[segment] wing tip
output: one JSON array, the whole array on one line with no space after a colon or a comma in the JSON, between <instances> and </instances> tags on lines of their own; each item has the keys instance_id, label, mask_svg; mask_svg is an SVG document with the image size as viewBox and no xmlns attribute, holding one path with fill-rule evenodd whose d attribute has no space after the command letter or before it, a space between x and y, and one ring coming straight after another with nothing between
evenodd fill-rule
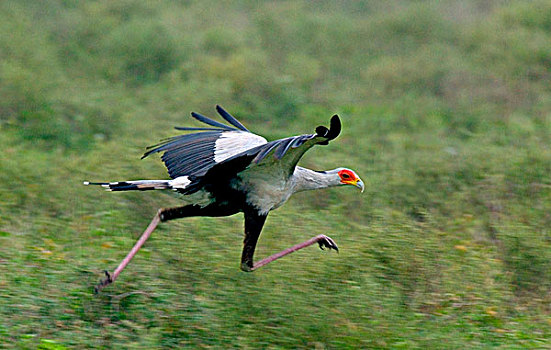
<instances>
[{"instance_id":1,"label":"wing tip","mask_svg":"<svg viewBox=\"0 0 551 350\"><path fill-rule=\"evenodd\" d=\"M330 140L335 139L340 133L342 129L342 124L338 115L336 114L334 115L333 115L330 121L330 126L328 132L325 137L326 137Z\"/></svg>"},{"instance_id":2,"label":"wing tip","mask_svg":"<svg viewBox=\"0 0 551 350\"><path fill-rule=\"evenodd\" d=\"M317 136L320 137L327 138L326 143L319 143L322 144L327 144L327 142L334 139L340 134L342 127L342 125L339 117L337 114L333 115L330 121L330 125L329 128L328 128L324 126L318 126L315 130Z\"/></svg>"},{"instance_id":3,"label":"wing tip","mask_svg":"<svg viewBox=\"0 0 551 350\"><path fill-rule=\"evenodd\" d=\"M317 136L322 137L327 137L325 136L329 133L329 129L327 127L323 126L320 126L316 127L315 131L317 135Z\"/></svg>"}]
</instances>

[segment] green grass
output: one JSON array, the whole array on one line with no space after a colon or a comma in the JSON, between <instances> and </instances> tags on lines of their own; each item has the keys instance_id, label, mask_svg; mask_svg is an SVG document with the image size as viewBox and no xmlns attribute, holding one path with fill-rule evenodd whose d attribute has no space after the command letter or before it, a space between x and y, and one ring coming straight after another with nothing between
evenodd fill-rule
<instances>
[{"instance_id":1,"label":"green grass","mask_svg":"<svg viewBox=\"0 0 551 350\"><path fill-rule=\"evenodd\" d=\"M154 6L131 0L85 2L48 0L36 4L31 1L3 1L0 10L0 50L0 347L23 349L106 348L417 348L549 348L551 337L551 7L546 1L379 2L273 1L207 2L166 2ZM311 150L300 164L319 170L345 166L356 170L367 185L364 195L349 187L300 194L269 216L256 255L259 259L319 233L329 234L340 245L340 254L309 248L249 274L239 271L243 224L241 215L227 218L194 218L162 224L117 281L95 297L92 292L104 269L112 270L126 254L158 208L178 205L178 198L166 193L109 193L80 185L84 179L93 181L167 177L160 159L138 160L145 147L176 133L171 126L195 124L188 116L191 110L214 116L214 104L221 104L252 130L270 139L311 132L337 112L343 121L343 134L328 146Z\"/></svg>"}]
</instances>

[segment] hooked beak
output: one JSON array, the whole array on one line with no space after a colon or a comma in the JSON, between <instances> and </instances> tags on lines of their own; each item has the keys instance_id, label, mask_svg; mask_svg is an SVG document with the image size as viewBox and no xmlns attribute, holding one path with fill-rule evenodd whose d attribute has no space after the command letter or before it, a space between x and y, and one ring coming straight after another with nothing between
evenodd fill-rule
<instances>
[{"instance_id":1,"label":"hooked beak","mask_svg":"<svg viewBox=\"0 0 551 350\"><path fill-rule=\"evenodd\" d=\"M364 191L364 184L362 180L360 179L358 179L358 180L355 185L355 186L359 188L362 194Z\"/></svg>"},{"instance_id":2,"label":"hooked beak","mask_svg":"<svg viewBox=\"0 0 551 350\"><path fill-rule=\"evenodd\" d=\"M358 178L357 179L350 181L344 182L345 184L352 185L358 188L359 188L362 193L364 192L364 184L362 180Z\"/></svg>"}]
</instances>

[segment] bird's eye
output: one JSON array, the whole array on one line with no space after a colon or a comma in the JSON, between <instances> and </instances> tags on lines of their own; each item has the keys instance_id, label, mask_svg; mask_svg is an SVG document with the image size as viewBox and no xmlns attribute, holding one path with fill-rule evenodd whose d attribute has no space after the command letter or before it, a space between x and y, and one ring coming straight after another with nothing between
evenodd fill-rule
<instances>
[{"instance_id":1,"label":"bird's eye","mask_svg":"<svg viewBox=\"0 0 551 350\"><path fill-rule=\"evenodd\" d=\"M350 177L351 176L345 173L343 175L342 173L342 178L345 179L349 179Z\"/></svg>"}]
</instances>

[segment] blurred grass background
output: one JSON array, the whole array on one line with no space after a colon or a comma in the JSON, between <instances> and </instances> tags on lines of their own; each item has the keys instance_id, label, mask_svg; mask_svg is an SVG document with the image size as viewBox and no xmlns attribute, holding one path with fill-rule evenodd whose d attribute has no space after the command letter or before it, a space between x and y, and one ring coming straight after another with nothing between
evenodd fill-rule
<instances>
[{"instance_id":1,"label":"blurred grass background","mask_svg":"<svg viewBox=\"0 0 551 350\"><path fill-rule=\"evenodd\" d=\"M547 1L237 1L143 1L5 0L0 3L0 257L0 348L44 349L85 348L170 348L186 346L201 348L551 348L551 3ZM256 254L260 258L320 233L327 233L339 243L340 255L309 248L248 275L238 270L243 231L241 215L223 219L193 218L162 225L115 284L96 297L91 293L103 270L115 268L159 207L178 205L178 199L164 193L108 193L82 186L80 182L167 177L159 159L138 160L146 146L176 133L172 126L194 124L188 116L191 110L213 116L215 104L221 104L254 131L271 139L309 132L336 112L343 118L344 131L337 141L309 152L301 164L319 170L345 165L358 171L368 187L362 196L351 188L299 194L269 217Z\"/></svg>"}]
</instances>

